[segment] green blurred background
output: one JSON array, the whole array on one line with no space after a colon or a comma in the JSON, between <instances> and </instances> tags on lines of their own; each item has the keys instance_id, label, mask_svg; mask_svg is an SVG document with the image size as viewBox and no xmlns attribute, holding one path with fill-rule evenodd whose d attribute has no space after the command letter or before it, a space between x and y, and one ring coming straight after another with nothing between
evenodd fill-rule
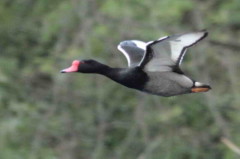
<instances>
[{"instance_id":1,"label":"green blurred background","mask_svg":"<svg viewBox=\"0 0 240 159\"><path fill-rule=\"evenodd\" d=\"M240 0L232 0L121 0L117 1L111 0L0 0L0 159L165 159L238 159L240 155L240 93L240 52ZM124 40L135 39L146 41L157 39L162 36L189 32L206 28L209 32L209 36L195 46L189 49L182 65L183 70L193 78L205 83L209 83L213 88L209 93L190 94L166 98L142 93L119 85L102 76L81 74L59 74L60 70L70 65L72 60L90 58L98 60L113 67L127 67L127 59L116 49L119 42Z\"/></svg>"}]
</instances>

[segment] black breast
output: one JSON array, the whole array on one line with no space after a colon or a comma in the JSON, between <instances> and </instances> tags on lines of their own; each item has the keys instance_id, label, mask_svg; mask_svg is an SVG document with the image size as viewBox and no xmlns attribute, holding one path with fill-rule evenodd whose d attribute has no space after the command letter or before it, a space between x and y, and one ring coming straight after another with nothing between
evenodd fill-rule
<instances>
[{"instance_id":1,"label":"black breast","mask_svg":"<svg viewBox=\"0 0 240 159\"><path fill-rule=\"evenodd\" d=\"M148 80L148 78L147 74L138 67L133 67L135 68L129 68L121 70L118 75L118 80L115 80L118 82L123 85L128 87L137 89L142 90L145 84Z\"/></svg>"}]
</instances>

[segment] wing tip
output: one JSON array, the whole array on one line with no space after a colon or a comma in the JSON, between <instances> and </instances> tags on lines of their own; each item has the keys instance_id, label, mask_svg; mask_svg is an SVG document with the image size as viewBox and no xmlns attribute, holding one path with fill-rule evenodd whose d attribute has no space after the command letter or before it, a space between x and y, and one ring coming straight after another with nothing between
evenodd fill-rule
<instances>
[{"instance_id":1,"label":"wing tip","mask_svg":"<svg viewBox=\"0 0 240 159\"><path fill-rule=\"evenodd\" d=\"M207 29L203 29L199 31L203 33L203 34L202 38L200 39L202 39L208 36L209 33L208 33Z\"/></svg>"},{"instance_id":2,"label":"wing tip","mask_svg":"<svg viewBox=\"0 0 240 159\"><path fill-rule=\"evenodd\" d=\"M208 36L208 31L206 29L202 29L202 30L194 32L191 33L197 33L195 34L199 33L202 34L197 40L188 46L186 47L190 47L194 45Z\"/></svg>"}]
</instances>

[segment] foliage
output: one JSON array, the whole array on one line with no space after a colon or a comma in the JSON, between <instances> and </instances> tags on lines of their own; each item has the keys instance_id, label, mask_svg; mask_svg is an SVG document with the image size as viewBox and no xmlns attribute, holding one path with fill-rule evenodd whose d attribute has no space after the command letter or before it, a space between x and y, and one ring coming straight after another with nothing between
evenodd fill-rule
<instances>
[{"instance_id":1,"label":"foliage","mask_svg":"<svg viewBox=\"0 0 240 159\"><path fill-rule=\"evenodd\" d=\"M105 0L71 0L67 1L59 0L1 0L0 5L0 125L0 159L7 159L42 159L54 159L58 158L67 159L85 158L102 159L109 158L124 159L157 159L161 158L168 159L233 159L240 157L220 139L225 138L240 146L239 125L240 84L239 75L240 23L239 19L240 11L240 2L236 0L226 1L205 1L151 0L147 1L137 0L123 0L119 1ZM126 67L126 61L116 48L119 42L128 39L141 39L145 41L156 39L162 36L203 29L207 28L210 34L208 38L189 50L182 67L189 74L196 79L210 83L214 87L212 91L202 94L192 94L166 98L145 94L126 88L98 75L68 74L59 74L60 70L68 66L73 59L93 58L105 63L114 67Z\"/></svg>"}]
</instances>

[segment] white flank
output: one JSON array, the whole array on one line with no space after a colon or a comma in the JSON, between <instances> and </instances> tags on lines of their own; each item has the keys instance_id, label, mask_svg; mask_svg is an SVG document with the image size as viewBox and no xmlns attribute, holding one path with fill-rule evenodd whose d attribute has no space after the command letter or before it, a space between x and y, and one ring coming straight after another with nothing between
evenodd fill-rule
<instances>
[{"instance_id":1,"label":"white flank","mask_svg":"<svg viewBox=\"0 0 240 159\"><path fill-rule=\"evenodd\" d=\"M205 85L204 84L199 82L195 82L195 86L198 87Z\"/></svg>"}]
</instances>

